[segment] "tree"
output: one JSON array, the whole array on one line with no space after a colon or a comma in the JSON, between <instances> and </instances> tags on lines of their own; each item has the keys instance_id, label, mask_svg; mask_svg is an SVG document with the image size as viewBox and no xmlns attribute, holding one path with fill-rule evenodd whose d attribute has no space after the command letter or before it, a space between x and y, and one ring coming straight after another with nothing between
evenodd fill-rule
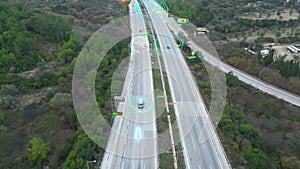
<instances>
[{"instance_id":1,"label":"tree","mask_svg":"<svg viewBox=\"0 0 300 169\"><path fill-rule=\"evenodd\" d=\"M17 106L19 102L20 101L16 98L12 96L9 95L7 96L0 97L0 110L11 109L17 107Z\"/></svg>"},{"instance_id":2,"label":"tree","mask_svg":"<svg viewBox=\"0 0 300 169\"><path fill-rule=\"evenodd\" d=\"M55 95L55 89L53 88L48 88L46 91L45 99L47 102L51 100L50 99Z\"/></svg>"},{"instance_id":3,"label":"tree","mask_svg":"<svg viewBox=\"0 0 300 169\"><path fill-rule=\"evenodd\" d=\"M71 26L60 17L54 16L53 16L33 15L35 16L30 17L27 22L27 29L33 33L41 35L43 39L49 42L59 42L68 40L71 30Z\"/></svg>"},{"instance_id":4,"label":"tree","mask_svg":"<svg viewBox=\"0 0 300 169\"><path fill-rule=\"evenodd\" d=\"M228 115L229 114L231 119L235 122L239 122L237 123L241 122L242 118L243 120L245 116L243 112L237 109L229 109L228 111Z\"/></svg>"},{"instance_id":5,"label":"tree","mask_svg":"<svg viewBox=\"0 0 300 169\"><path fill-rule=\"evenodd\" d=\"M0 91L0 95L8 95L15 96L18 92L18 90L15 85L9 84L4 85L2 86Z\"/></svg>"},{"instance_id":6,"label":"tree","mask_svg":"<svg viewBox=\"0 0 300 169\"><path fill-rule=\"evenodd\" d=\"M293 169L300 168L300 161L296 158L298 157L293 156L289 157L290 156L285 156L281 157L281 165L283 169Z\"/></svg>"},{"instance_id":7,"label":"tree","mask_svg":"<svg viewBox=\"0 0 300 169\"><path fill-rule=\"evenodd\" d=\"M274 52L272 52L272 53L268 55L263 59L264 61L264 65L267 66L273 63L273 58Z\"/></svg>"},{"instance_id":8,"label":"tree","mask_svg":"<svg viewBox=\"0 0 300 169\"><path fill-rule=\"evenodd\" d=\"M226 113L225 112L222 116L221 120L219 124L220 128L226 132L229 137L234 138L239 135L238 130L237 132L237 127L230 118L230 116Z\"/></svg>"},{"instance_id":9,"label":"tree","mask_svg":"<svg viewBox=\"0 0 300 169\"><path fill-rule=\"evenodd\" d=\"M238 78L235 76L234 76L232 72L230 72L226 74L226 83L229 87L233 87L237 85L238 82Z\"/></svg>"},{"instance_id":10,"label":"tree","mask_svg":"<svg viewBox=\"0 0 300 169\"><path fill-rule=\"evenodd\" d=\"M79 48L80 45L78 39L77 40L76 36L72 35L68 41L64 43L59 47L59 51L57 55L57 60L60 61L71 62L73 58L74 57L75 57L76 52Z\"/></svg>"},{"instance_id":11,"label":"tree","mask_svg":"<svg viewBox=\"0 0 300 169\"><path fill-rule=\"evenodd\" d=\"M64 93L57 93L50 101L50 107L57 108L65 107L67 106L71 106L72 104L72 99L70 94Z\"/></svg>"},{"instance_id":12,"label":"tree","mask_svg":"<svg viewBox=\"0 0 300 169\"><path fill-rule=\"evenodd\" d=\"M30 140L29 144L29 148L27 148L27 150L29 154L29 159L31 160L31 164L32 166L36 165L40 165L47 161L48 159L48 154L49 154L51 150L49 146L41 139L36 137L34 137Z\"/></svg>"},{"instance_id":13,"label":"tree","mask_svg":"<svg viewBox=\"0 0 300 169\"><path fill-rule=\"evenodd\" d=\"M66 160L63 165L62 169L82 169L86 168L86 162L87 160L91 160L95 157L92 156L99 151L99 147L91 140L84 134L82 134L77 137L77 141L74 144L72 150L69 154Z\"/></svg>"},{"instance_id":14,"label":"tree","mask_svg":"<svg viewBox=\"0 0 300 169\"><path fill-rule=\"evenodd\" d=\"M251 141L251 143L255 143L254 144L258 141L260 137L260 133L250 124L241 124L238 128L239 131L243 136Z\"/></svg>"},{"instance_id":15,"label":"tree","mask_svg":"<svg viewBox=\"0 0 300 169\"><path fill-rule=\"evenodd\" d=\"M268 169L269 167L269 160L265 153L261 151L261 150L257 148L253 148L248 146L243 150L242 154L245 158L247 161L247 165L249 168L250 169Z\"/></svg>"}]
</instances>

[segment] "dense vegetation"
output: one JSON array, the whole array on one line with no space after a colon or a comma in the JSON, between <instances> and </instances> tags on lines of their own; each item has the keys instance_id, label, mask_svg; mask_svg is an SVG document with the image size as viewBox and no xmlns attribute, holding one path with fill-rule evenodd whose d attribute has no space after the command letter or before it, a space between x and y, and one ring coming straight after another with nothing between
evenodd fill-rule
<instances>
[{"instance_id":1,"label":"dense vegetation","mask_svg":"<svg viewBox=\"0 0 300 169\"><path fill-rule=\"evenodd\" d=\"M205 26L205 24L210 22L213 18L213 12L209 7L208 9L209 1L207 0L203 0L198 3L195 5L188 3L184 1L169 0L168 2L167 0L167 4L169 8L169 12L180 17L187 18L196 25L199 26Z\"/></svg>"},{"instance_id":2,"label":"dense vegetation","mask_svg":"<svg viewBox=\"0 0 300 169\"><path fill-rule=\"evenodd\" d=\"M50 168L81 169L86 167L86 161L91 160L101 160L104 151L99 147L85 135L78 122L72 105L71 84L73 70L81 44L75 35L71 33L70 18L64 19L60 17L33 11L24 5L18 4L10 5L9 3L1 1L0 6L1 11L0 16L1 23L0 28L0 44L1 48L0 55L0 140L0 168L41 168L48 165ZM128 56L128 41L123 41L110 51L100 65L96 80L97 98L101 110L106 113L107 120L110 120L109 108L106 103L110 98L110 84L112 77L112 73L122 59ZM52 9L53 11L66 11L70 9L63 5ZM87 4L82 4L83 9L87 7Z\"/></svg>"},{"instance_id":3,"label":"dense vegetation","mask_svg":"<svg viewBox=\"0 0 300 169\"><path fill-rule=\"evenodd\" d=\"M27 7L20 4L10 5L9 3L1 1L0 6L1 11L0 16L1 23L0 28L0 44L1 48L0 55L0 129L1 142L0 146L1 156L0 168L40 168L45 165L49 165L53 168L58 168L67 157L72 147L72 140L77 137L81 139L81 142L74 142L74 151L80 155L78 151L82 152L82 149L75 148L77 144L83 146L90 145L93 143L84 142L88 137L83 135L81 130L77 130L78 126L75 113L72 109L72 102L71 95L65 92L70 92L70 82L72 75L72 68L75 62L72 62L69 67L60 67L63 65L72 61L80 49L80 45L75 35L71 35L71 26L60 17L52 16L33 12ZM45 93L45 98L38 96L30 96L30 93ZM87 155L92 156L97 152L96 145L92 145L94 147L92 153ZM20 75L24 72L33 72L32 75ZM24 93L31 100L24 100ZM39 102L30 101L39 98ZM80 168L85 167L85 163ZM64 133L63 137L60 133Z\"/></svg>"},{"instance_id":4,"label":"dense vegetation","mask_svg":"<svg viewBox=\"0 0 300 169\"><path fill-rule=\"evenodd\" d=\"M43 53L40 49L42 47L41 44L50 43L56 43L58 44L69 39L70 35L71 28L62 18L51 16L46 16L39 14L33 13L30 9L25 6L17 4L13 6L8 5L7 2L2 1L0 4L0 23L1 21L0 30L0 73L8 73L6 72L15 73L25 71L34 68L37 64L43 60L47 62L51 59L51 55Z\"/></svg>"}]
</instances>

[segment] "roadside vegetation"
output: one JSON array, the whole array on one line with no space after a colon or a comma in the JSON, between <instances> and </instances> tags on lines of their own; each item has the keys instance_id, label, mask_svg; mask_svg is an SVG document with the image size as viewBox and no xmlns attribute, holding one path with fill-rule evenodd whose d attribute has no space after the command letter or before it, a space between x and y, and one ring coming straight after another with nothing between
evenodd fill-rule
<instances>
[{"instance_id":1,"label":"roadside vegetation","mask_svg":"<svg viewBox=\"0 0 300 169\"><path fill-rule=\"evenodd\" d=\"M246 167L252 169L261 168L259 169L280 168L300 168L299 153L297 150L299 146L299 126L299 121L297 121L300 109L290 104L263 93L252 87L238 80L232 73L226 74L227 84L227 100L224 112L218 126L217 130L228 157L233 168ZM200 91L207 105L210 105L211 93L211 89L208 75L202 62L198 59L188 60L187 61L197 81Z\"/></svg>"},{"instance_id":2,"label":"roadside vegetation","mask_svg":"<svg viewBox=\"0 0 300 169\"><path fill-rule=\"evenodd\" d=\"M300 83L299 70L299 54L292 54L286 50L286 46L294 44L300 48L300 27L299 16L300 3L294 0L288 2L279 0L273 1L269 0L263 1L259 1L255 0L251 1L194 1L184 2L173 0L167 1L170 13L183 17L188 18L190 22L200 27L205 27L211 32L207 35L212 42L223 60L240 69L269 83L299 95L300 88L298 84ZM271 53L265 58L259 53L263 49L267 49ZM254 55L245 50L245 47L257 53ZM272 46L278 46L282 49L275 48Z\"/></svg>"},{"instance_id":3,"label":"roadside vegetation","mask_svg":"<svg viewBox=\"0 0 300 169\"><path fill-rule=\"evenodd\" d=\"M71 92L71 83L73 71L77 56L83 44L72 31L72 26L69 21L65 18L47 13L32 11L29 7L22 4L11 4L5 1L0 1L0 7L1 11L0 18L1 22L0 29L0 120L0 168L11 168L36 169L45 167L54 168L64 168L81 169L86 167L86 161L91 160L97 160L97 164L90 164L91 167L96 167L102 157L104 151L93 142L89 138L83 131L78 122L73 106ZM112 74L114 70L124 58L128 56L128 40L125 40L109 51L99 68L96 80L96 88L100 90L96 93L99 106L106 116L108 121L110 120L111 111L108 102L111 97L110 92L110 85Z\"/></svg>"},{"instance_id":4,"label":"roadside vegetation","mask_svg":"<svg viewBox=\"0 0 300 169\"><path fill-rule=\"evenodd\" d=\"M263 58L260 54L256 55L252 55L243 49L244 47L249 46L256 45L252 43L242 42L240 43L232 42L218 48L219 51L223 51L223 59L231 65L263 80L264 81L291 92L300 95L300 90L299 86L300 82L300 66L299 68L300 62L299 57L296 56L295 59L287 61L285 56L278 58L274 57L274 52L271 51L269 55Z\"/></svg>"},{"instance_id":5,"label":"roadside vegetation","mask_svg":"<svg viewBox=\"0 0 300 169\"><path fill-rule=\"evenodd\" d=\"M289 2L281 1L267 1L192 1L186 2L172 1L168 1L170 12L181 17L187 17L189 21L200 27L205 27L210 30L209 39L211 39L221 58L226 62L254 76L274 85L294 93L300 95L299 55L295 54L290 54L285 48L289 45L294 44L299 48L299 30L300 32L299 11L300 3L294 0ZM218 127L218 133L233 168L282 168L286 169L290 168L300 168L299 139L299 129L300 125L299 116L300 110L299 108L274 97L266 94L238 80L231 72L226 75L228 89L227 90L227 101L224 113ZM209 107L211 96L211 90L208 76L202 63L199 59L187 61L196 79L207 106ZM266 56L261 56L260 50L267 49L271 52ZM283 55L275 47L275 52L271 51L274 45L281 46ZM245 47L256 52L255 56L244 49ZM191 51L185 50L187 56ZM202 11L208 15L200 14ZM176 2L181 5L175 6ZM206 10L201 9L205 6ZM202 19L203 23L198 22Z\"/></svg>"}]
</instances>

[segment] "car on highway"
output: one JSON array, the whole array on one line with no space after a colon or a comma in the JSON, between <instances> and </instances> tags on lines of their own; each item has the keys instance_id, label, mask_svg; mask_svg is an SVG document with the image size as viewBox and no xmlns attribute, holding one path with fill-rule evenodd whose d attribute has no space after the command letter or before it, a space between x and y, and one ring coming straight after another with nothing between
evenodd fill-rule
<instances>
[{"instance_id":1,"label":"car on highway","mask_svg":"<svg viewBox=\"0 0 300 169\"><path fill-rule=\"evenodd\" d=\"M138 101L138 107L139 109L143 109L144 107L144 103L143 98L139 98Z\"/></svg>"}]
</instances>

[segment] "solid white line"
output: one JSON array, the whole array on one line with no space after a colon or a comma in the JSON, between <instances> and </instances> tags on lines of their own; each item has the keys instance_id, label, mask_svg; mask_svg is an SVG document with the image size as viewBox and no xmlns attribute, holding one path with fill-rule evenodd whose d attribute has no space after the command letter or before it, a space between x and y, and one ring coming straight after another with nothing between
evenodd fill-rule
<instances>
[{"instance_id":1,"label":"solid white line","mask_svg":"<svg viewBox=\"0 0 300 169\"><path fill-rule=\"evenodd\" d=\"M124 169L124 160L122 163L122 167L120 168Z\"/></svg>"}]
</instances>

